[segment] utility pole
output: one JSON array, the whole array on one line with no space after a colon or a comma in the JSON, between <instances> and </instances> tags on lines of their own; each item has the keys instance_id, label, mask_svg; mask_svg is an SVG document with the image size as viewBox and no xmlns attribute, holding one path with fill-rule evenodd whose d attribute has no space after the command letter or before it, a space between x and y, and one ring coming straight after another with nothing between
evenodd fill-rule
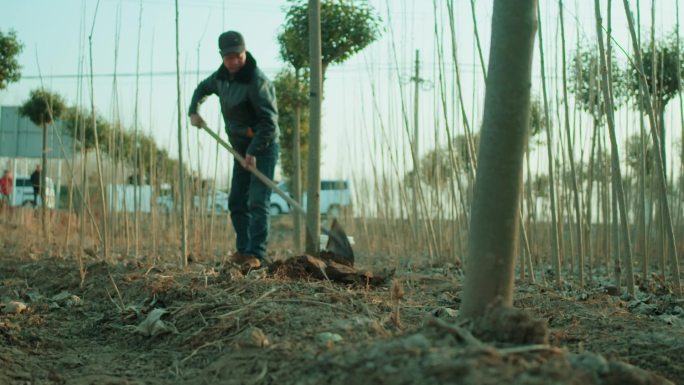
<instances>
[{"instance_id":1,"label":"utility pole","mask_svg":"<svg viewBox=\"0 0 684 385\"><path fill-rule=\"evenodd\" d=\"M419 219L418 206L418 192L420 180L420 172L419 143L419 89L421 84L427 81L424 79L420 78L420 67L419 50L416 50L415 55L415 75L409 79L414 82L414 139L413 137L412 155L414 167L413 180L413 186L412 190L413 196L413 228L414 236L418 236L419 230L418 223Z\"/></svg>"}]
</instances>

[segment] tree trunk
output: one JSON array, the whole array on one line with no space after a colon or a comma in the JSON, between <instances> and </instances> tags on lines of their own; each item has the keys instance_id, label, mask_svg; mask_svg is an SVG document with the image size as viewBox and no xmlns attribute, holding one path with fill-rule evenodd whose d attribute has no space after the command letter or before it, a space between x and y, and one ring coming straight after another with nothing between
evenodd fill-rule
<instances>
[{"instance_id":1,"label":"tree trunk","mask_svg":"<svg viewBox=\"0 0 684 385\"><path fill-rule=\"evenodd\" d=\"M538 3L534 0L514 2L498 0L494 4L487 88L485 97L484 116L470 229L467 271L464 286L462 313L464 317L475 317L483 314L487 306L500 299L502 305L511 305L514 280L514 263L519 235L519 206L522 184L523 156L528 137L531 75L535 32L537 28L536 11Z\"/></svg>"},{"instance_id":2,"label":"tree trunk","mask_svg":"<svg viewBox=\"0 0 684 385\"><path fill-rule=\"evenodd\" d=\"M614 285L619 288L622 286L622 270L620 252L619 218L617 196L617 188L614 182L611 185L611 222L610 226L612 246L611 251L613 263Z\"/></svg>"},{"instance_id":3,"label":"tree trunk","mask_svg":"<svg viewBox=\"0 0 684 385\"><path fill-rule=\"evenodd\" d=\"M580 287L584 287L584 245L582 227L582 218L577 181L574 158L573 142L570 130L570 126L567 88L567 73L566 69L564 28L563 7L563 1L559 0L560 17L562 52L562 64L563 94L565 118L565 128L567 139L567 148L572 180L573 201L575 212L576 228L576 232L578 239L577 255L578 275Z\"/></svg>"},{"instance_id":4,"label":"tree trunk","mask_svg":"<svg viewBox=\"0 0 684 385\"><path fill-rule=\"evenodd\" d=\"M293 156L293 162L294 168L292 178L292 192L296 201L302 203L301 184L301 149L300 145L301 141L300 137L301 133L301 107L299 101L298 101L295 107L295 116L293 142L292 150ZM297 210L292 211L293 221L293 248L297 253L301 252L301 246L302 214ZM300 82L300 68L295 68L295 85L297 92L299 92Z\"/></svg>"},{"instance_id":5,"label":"tree trunk","mask_svg":"<svg viewBox=\"0 0 684 385\"><path fill-rule=\"evenodd\" d=\"M92 28L89 38L89 49L90 75L90 83L91 95L90 99L91 105L91 115L93 128L96 160L98 173L98 180L100 195L102 214L102 226L103 230L101 240L103 246L104 256L105 260L109 261L110 246L109 239L109 232L107 222L108 217L103 178L102 164L97 123L95 110L94 93L93 65L92 44Z\"/></svg>"},{"instance_id":6,"label":"tree trunk","mask_svg":"<svg viewBox=\"0 0 684 385\"><path fill-rule=\"evenodd\" d=\"M295 106L295 119L293 141L293 161L294 167L292 179L292 191L294 199L298 202L302 202L302 194L301 151L300 145L301 139L301 106ZM302 214L297 210L292 210L293 224L293 247L296 252L301 252L302 228Z\"/></svg>"},{"instance_id":7,"label":"tree trunk","mask_svg":"<svg viewBox=\"0 0 684 385\"><path fill-rule=\"evenodd\" d=\"M46 191L47 183L46 185L47 175L47 124L43 122L42 139L42 153L41 166L42 168L40 184L39 193L41 200L41 218L43 234L45 244L49 244L49 237L47 221L47 203L46 198L47 196Z\"/></svg>"},{"instance_id":8,"label":"tree trunk","mask_svg":"<svg viewBox=\"0 0 684 385\"><path fill-rule=\"evenodd\" d=\"M649 254L648 249L648 239L646 231L646 217L647 213L646 206L646 183L647 179L646 168L646 138L643 115L639 113L640 121L640 141L641 155L639 158L639 209L640 214L638 219L639 225L639 249L641 253L642 273L643 283L648 280L648 259Z\"/></svg>"},{"instance_id":9,"label":"tree trunk","mask_svg":"<svg viewBox=\"0 0 684 385\"><path fill-rule=\"evenodd\" d=\"M649 101L644 99L651 129L651 133L654 145L654 153L656 157L656 162L659 188L662 201L663 215L665 222L665 229L671 256L672 273L675 289L676 296L681 296L681 286L679 274L680 271L677 253L675 237L669 207L667 192L667 185L664 166L665 160L662 158L659 137L653 109ZM624 7L628 21L631 38L633 44L636 64L639 73L643 74L643 64L635 31L634 22L628 1L623 0ZM648 95L648 88L645 77L642 74L639 78L640 89L643 95Z\"/></svg>"},{"instance_id":10,"label":"tree trunk","mask_svg":"<svg viewBox=\"0 0 684 385\"><path fill-rule=\"evenodd\" d=\"M544 109L545 128L547 140L547 147L549 186L549 191L551 215L551 222L550 226L552 253L551 257L554 268L555 278L557 287L561 285L562 279L559 232L558 219L557 211L558 207L555 186L553 146L551 123L549 112L545 70L545 63L543 45L543 34L540 27L539 36L539 45ZM539 18L539 10L537 10L537 17Z\"/></svg>"},{"instance_id":11,"label":"tree trunk","mask_svg":"<svg viewBox=\"0 0 684 385\"><path fill-rule=\"evenodd\" d=\"M187 212L185 198L185 187L182 139L182 114L180 81L179 42L179 9L178 0L175 0L175 27L176 40L175 44L176 52L176 68L177 104L177 132L179 163L178 169L179 181L179 192L178 196L181 203L181 254L180 265L183 267L187 266L188 261L187 238Z\"/></svg>"},{"instance_id":12,"label":"tree trunk","mask_svg":"<svg viewBox=\"0 0 684 385\"><path fill-rule=\"evenodd\" d=\"M596 147L598 128L599 123L595 117L593 123L593 129L591 150L589 158L588 183L585 203L586 201L586 227L585 234L587 263L590 269L589 273L590 281L592 278L592 271L595 261L592 245L592 238L598 238L593 236L593 220L592 209L594 200L593 200L594 170ZM598 200L598 193L597 195L597 202Z\"/></svg>"},{"instance_id":13,"label":"tree trunk","mask_svg":"<svg viewBox=\"0 0 684 385\"><path fill-rule=\"evenodd\" d=\"M311 255L317 255L319 250L320 226L320 158L321 125L322 77L323 70L321 56L320 0L309 0L309 62L311 67L310 74L310 96L309 105L310 111L308 167L307 178L307 210L305 251Z\"/></svg>"},{"instance_id":14,"label":"tree trunk","mask_svg":"<svg viewBox=\"0 0 684 385\"><path fill-rule=\"evenodd\" d=\"M628 224L628 220L620 167L617 141L616 137L613 107L613 102L610 85L611 75L609 71L610 67L607 63L603 41L603 35L601 27L602 23L599 0L595 0L595 10L600 61L601 62L602 84L602 88L611 146L611 164L612 186L615 190L622 228L622 234L625 246L626 281L628 292L634 297L634 282L631 244ZM613 226L618 226L617 221ZM608 38L609 42L611 37L609 34ZM610 0L609 1L609 10L610 8ZM615 251L619 253L619 249Z\"/></svg>"}]
</instances>

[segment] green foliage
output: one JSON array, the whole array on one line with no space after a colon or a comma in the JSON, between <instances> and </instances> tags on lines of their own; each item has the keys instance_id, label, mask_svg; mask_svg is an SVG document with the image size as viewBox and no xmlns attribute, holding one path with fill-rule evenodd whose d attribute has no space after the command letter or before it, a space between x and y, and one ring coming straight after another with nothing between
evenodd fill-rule
<instances>
[{"instance_id":1,"label":"green foliage","mask_svg":"<svg viewBox=\"0 0 684 385\"><path fill-rule=\"evenodd\" d=\"M30 92L29 99L20 107L19 111L20 115L27 117L35 124L38 126L44 127L49 124L55 119L59 118L65 109L65 104L63 98L59 95L46 90L36 89Z\"/></svg>"},{"instance_id":2,"label":"green foliage","mask_svg":"<svg viewBox=\"0 0 684 385\"><path fill-rule=\"evenodd\" d=\"M10 30L7 34L0 31L0 90L5 89L9 83L15 82L19 80L21 67L17 61L16 57L20 54L23 49L23 45L17 40L15 31Z\"/></svg>"},{"instance_id":3,"label":"green foliage","mask_svg":"<svg viewBox=\"0 0 684 385\"><path fill-rule=\"evenodd\" d=\"M471 163L471 159L476 161L477 157L477 152L479 148L480 140L479 132L471 138L473 142L472 144L472 148L475 153L471 155L470 150L467 139L465 135L458 135L454 138L453 143L454 150L459 159L459 164L463 167L462 171L466 172L470 172L471 167L475 167Z\"/></svg>"},{"instance_id":4,"label":"green foliage","mask_svg":"<svg viewBox=\"0 0 684 385\"><path fill-rule=\"evenodd\" d=\"M649 93L654 96L661 104L662 109L681 90L682 86L679 74L682 69L682 64L684 61L683 50L681 46L677 49L676 39L676 35L673 33L654 44L642 45L641 55L644 68L644 74L646 78L649 89ZM629 85L632 94L638 97L639 87L639 71L634 67L632 67ZM653 72L655 64L655 78Z\"/></svg>"},{"instance_id":5,"label":"green foliage","mask_svg":"<svg viewBox=\"0 0 684 385\"><path fill-rule=\"evenodd\" d=\"M371 5L367 1L353 0L321 0L321 25L322 59L324 71L328 64L342 63L355 54L379 38L381 33L380 26L381 20ZM308 65L309 57L309 12L307 0L288 0L290 5L287 11L285 23L281 32L278 36L281 57L297 69L303 68Z\"/></svg>"},{"instance_id":6,"label":"green foliage","mask_svg":"<svg viewBox=\"0 0 684 385\"><path fill-rule=\"evenodd\" d=\"M420 160L421 181L431 187L436 188L459 175L459 173L464 173L469 172L472 165L470 161L469 151L470 151L465 135L458 135L453 139L452 148L455 163L460 169L454 170L453 164L449 147L445 146L433 149L424 155ZM404 177L405 183L409 185L413 185L413 177L416 170L411 170ZM479 135L473 136L473 148L477 151L479 144ZM472 158L477 158L475 153Z\"/></svg>"},{"instance_id":7,"label":"green foliage","mask_svg":"<svg viewBox=\"0 0 684 385\"><path fill-rule=\"evenodd\" d=\"M627 138L626 145L626 161L628 166L638 173L641 167L642 157L645 162L646 174L651 175L654 170L655 161L652 142L649 136L645 137L646 152L643 151L640 136L638 133Z\"/></svg>"},{"instance_id":8,"label":"green foliage","mask_svg":"<svg viewBox=\"0 0 684 385\"><path fill-rule=\"evenodd\" d=\"M449 156L449 152L447 148L438 148L432 150L426 154L420 159L421 169L421 177L422 181L431 187L436 188L455 176L455 174ZM407 181L411 186L413 183L413 176L416 170L411 170L407 176Z\"/></svg>"},{"instance_id":9,"label":"green foliage","mask_svg":"<svg viewBox=\"0 0 684 385\"><path fill-rule=\"evenodd\" d=\"M542 108L540 99L536 98L536 99L531 100L530 107L530 130L529 134L530 138L535 136L539 134L546 126L546 120L544 117L543 108Z\"/></svg>"},{"instance_id":10,"label":"green foliage","mask_svg":"<svg viewBox=\"0 0 684 385\"><path fill-rule=\"evenodd\" d=\"M598 48L595 46L588 47L583 45L574 53L575 54L568 67L570 88L575 96L575 101L582 109L590 114L596 121L600 121L605 114L604 100L601 85L601 74ZM611 79L613 102L613 108L616 109L626 101L627 93L627 84L625 78L625 71L621 69L614 56L611 59Z\"/></svg>"},{"instance_id":11,"label":"green foliage","mask_svg":"<svg viewBox=\"0 0 684 385\"><path fill-rule=\"evenodd\" d=\"M83 146L87 151L95 148L95 130L93 126L92 116L90 111L82 110L77 107L68 107L62 117L62 128L65 133L74 139L79 146ZM98 114L96 117L96 121L98 133L98 140L101 144L106 143L107 135L111 128L109 123L105 118ZM85 135L84 142L82 142L82 135Z\"/></svg>"},{"instance_id":12,"label":"green foliage","mask_svg":"<svg viewBox=\"0 0 684 385\"><path fill-rule=\"evenodd\" d=\"M156 175L159 182L172 181L177 178L178 168L178 161L171 158L166 150L158 148L156 143L152 137L138 133L137 142L133 131L128 130L119 123L112 123L96 112L97 137L100 149L103 153L108 154L111 158L125 163L132 166L136 165L136 149L139 149L139 158L143 167L142 176L136 176L141 180L148 181L150 175ZM92 112L88 110L83 110L77 107L68 107L60 120L61 120L63 132L73 138L78 145L89 151L95 148L95 128L93 124ZM86 136L82 142L82 135Z\"/></svg>"},{"instance_id":13,"label":"green foliage","mask_svg":"<svg viewBox=\"0 0 684 385\"><path fill-rule=\"evenodd\" d=\"M549 179L548 175L544 174L540 174L533 178L531 187L533 196L548 198L549 194Z\"/></svg>"},{"instance_id":14,"label":"green foliage","mask_svg":"<svg viewBox=\"0 0 684 385\"><path fill-rule=\"evenodd\" d=\"M308 107L308 76L300 76L298 81L296 73L290 70L283 70L278 73L273 81L276 91L278 105L281 146L281 168L286 179L290 181L294 173L295 166L293 159L294 133L296 114L296 107L299 106L300 110L300 138L299 145L302 162L301 165L300 175L304 176L306 168L305 166L308 153L308 137L309 130ZM306 179L302 177L302 183Z\"/></svg>"}]
</instances>

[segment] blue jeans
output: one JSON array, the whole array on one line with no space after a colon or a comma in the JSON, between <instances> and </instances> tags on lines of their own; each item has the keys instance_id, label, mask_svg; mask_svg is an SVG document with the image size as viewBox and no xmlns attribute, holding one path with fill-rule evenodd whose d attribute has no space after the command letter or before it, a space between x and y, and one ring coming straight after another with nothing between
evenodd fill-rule
<instances>
[{"instance_id":1,"label":"blue jeans","mask_svg":"<svg viewBox=\"0 0 684 385\"><path fill-rule=\"evenodd\" d=\"M232 221L236 235L236 250L243 255L253 255L263 261L265 259L270 225L270 214L269 210L270 204L271 189L258 179L250 172L242 167L238 161L234 159L233 168L233 173L228 203ZM257 169L269 178L273 179L275 167L278 158L279 148L278 143L274 143L259 154L255 155ZM232 144L237 151L244 156L246 149L246 144L235 140Z\"/></svg>"}]
</instances>

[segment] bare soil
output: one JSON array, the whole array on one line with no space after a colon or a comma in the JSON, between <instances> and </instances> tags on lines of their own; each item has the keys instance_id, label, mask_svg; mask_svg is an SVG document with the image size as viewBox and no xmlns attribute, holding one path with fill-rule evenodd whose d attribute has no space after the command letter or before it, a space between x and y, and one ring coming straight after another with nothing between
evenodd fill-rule
<instances>
[{"instance_id":1,"label":"bare soil","mask_svg":"<svg viewBox=\"0 0 684 385\"><path fill-rule=\"evenodd\" d=\"M463 272L451 263L398 265L393 282L377 287L360 284L341 284L303 274L296 276L259 270L244 274L221 258L196 259L185 269L178 269L172 261L162 262L144 258L120 258L106 264L96 255L86 260L83 281L75 256L58 254L56 246L40 247L37 242L20 244L9 237L0 244L0 384L474 384L684 384L684 304L655 278L643 284L636 299L611 295L610 285L597 278L584 289L518 282L514 306L526 312L494 313L478 324L464 323L458 317ZM385 268L387 263L383 258L358 255L356 265L360 270Z\"/></svg>"}]
</instances>

